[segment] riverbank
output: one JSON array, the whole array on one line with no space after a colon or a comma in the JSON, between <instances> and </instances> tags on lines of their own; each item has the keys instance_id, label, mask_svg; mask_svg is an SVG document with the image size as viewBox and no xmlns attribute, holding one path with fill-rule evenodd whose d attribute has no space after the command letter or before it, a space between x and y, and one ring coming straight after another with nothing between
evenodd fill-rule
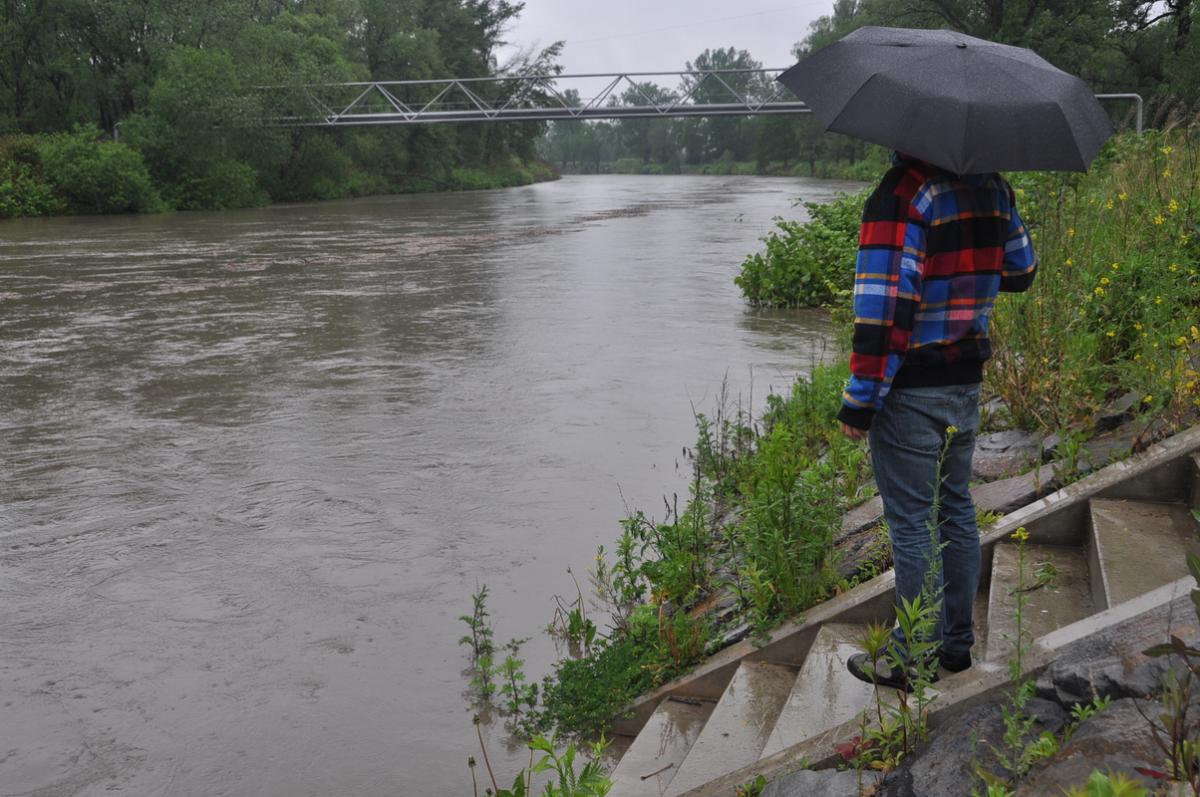
<instances>
[{"instance_id":1,"label":"riverbank","mask_svg":"<svg viewBox=\"0 0 1200 797\"><path fill-rule=\"evenodd\" d=\"M1109 460L1121 457L1196 421L1200 400L1198 225L1200 214L1200 142L1191 128L1115 139L1087 175L1034 174L1013 176L1021 209L1040 255L1039 276L1030 292L999 301L991 326L998 353L988 370L980 445L991 447L984 481L1031 467L1029 501L1047 486L1069 484ZM561 660L543 683L537 727L575 733L597 733L634 696L687 670L704 657L744 637L765 637L775 625L889 566L887 545L875 522L864 525L865 545L837 549L844 511L870 495L870 473L863 448L839 435L832 424L845 367L818 365L783 395L772 397L761 418L719 405L711 417L697 415L697 444L686 452L694 480L684 507L668 505L662 521L634 509L612 553L600 548L590 577L608 620L598 620L580 655ZM752 303L789 306L825 304L848 335L848 286L830 281L853 247L857 228L850 216L857 199L846 199L806 223L780 227L769 242L767 256L751 255L742 285L796 287L774 294L746 293ZM578 629L589 629L581 594Z\"/></svg>"},{"instance_id":2,"label":"riverbank","mask_svg":"<svg viewBox=\"0 0 1200 797\"><path fill-rule=\"evenodd\" d=\"M865 157L852 162L843 160L781 161L760 162L726 159L700 164L689 164L675 160L665 163L643 161L636 158L624 158L596 163L570 163L557 165L563 174L693 175L725 175L791 177L848 180L874 180L886 167L887 155L880 147L869 147Z\"/></svg>"},{"instance_id":3,"label":"riverbank","mask_svg":"<svg viewBox=\"0 0 1200 797\"><path fill-rule=\"evenodd\" d=\"M390 169L381 175L351 169L300 192L272 190L269 181L244 164L236 164L181 187L173 180L149 168L140 148L109 139L93 128L81 128L71 133L0 136L0 219L66 215L152 213L176 210L232 209L264 206L273 202L324 201L368 196L507 188L558 179L558 172L547 162L511 156L502 161L450 167L428 174L415 170Z\"/></svg>"}]
</instances>

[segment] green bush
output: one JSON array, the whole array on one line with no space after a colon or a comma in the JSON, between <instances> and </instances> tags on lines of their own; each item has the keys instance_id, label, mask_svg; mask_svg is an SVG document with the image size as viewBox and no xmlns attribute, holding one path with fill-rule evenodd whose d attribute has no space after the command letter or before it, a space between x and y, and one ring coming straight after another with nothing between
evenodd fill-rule
<instances>
[{"instance_id":1,"label":"green bush","mask_svg":"<svg viewBox=\"0 0 1200 797\"><path fill-rule=\"evenodd\" d=\"M227 159L213 163L199 175L182 179L179 184L180 194L183 199L179 204L179 209L232 209L264 205L269 201L267 195L258 185L256 173L249 165L233 160Z\"/></svg>"},{"instance_id":2,"label":"green bush","mask_svg":"<svg viewBox=\"0 0 1200 797\"><path fill-rule=\"evenodd\" d=\"M54 194L53 187L46 179L42 169L38 140L35 136L19 135L0 139L0 218L8 218L50 215L63 212L66 204Z\"/></svg>"},{"instance_id":3,"label":"green bush","mask_svg":"<svg viewBox=\"0 0 1200 797\"><path fill-rule=\"evenodd\" d=\"M74 132L57 134L44 138L39 149L45 179L59 198L64 201L69 212L88 213L151 212L163 209L163 204L139 153L118 142L103 140L98 128L78 127Z\"/></svg>"},{"instance_id":4,"label":"green bush","mask_svg":"<svg viewBox=\"0 0 1200 797\"><path fill-rule=\"evenodd\" d=\"M798 222L776 219L777 229L762 239L766 246L766 252L752 254L743 262L740 275L734 280L748 301L754 306L827 306L847 298L853 285L858 231L865 194L841 195L829 204L803 203L809 214L809 221Z\"/></svg>"}]
</instances>

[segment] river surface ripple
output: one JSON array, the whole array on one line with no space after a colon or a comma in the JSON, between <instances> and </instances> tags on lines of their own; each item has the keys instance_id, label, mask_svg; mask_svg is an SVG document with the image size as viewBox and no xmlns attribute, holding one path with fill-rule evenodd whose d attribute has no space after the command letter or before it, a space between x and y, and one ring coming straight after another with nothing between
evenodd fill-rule
<instances>
[{"instance_id":1,"label":"river surface ripple","mask_svg":"<svg viewBox=\"0 0 1200 797\"><path fill-rule=\"evenodd\" d=\"M555 594L574 596L568 565L583 577L600 543L611 547L626 503L661 515L662 495L687 492L679 451L694 438L690 406L709 412L723 377L748 405L808 368L827 346L829 328L819 315L748 310L731 280L775 215L799 216L791 199L823 200L850 184L788 179L724 177L575 177L504 191L382 198L232 212L0 222L0 710L0 795L469 795L466 756L479 753L464 695L463 615L477 583L489 585L498 641L526 635L530 677L546 672L555 650L544 633ZM493 763L507 781L527 757L491 727Z\"/></svg>"}]
</instances>

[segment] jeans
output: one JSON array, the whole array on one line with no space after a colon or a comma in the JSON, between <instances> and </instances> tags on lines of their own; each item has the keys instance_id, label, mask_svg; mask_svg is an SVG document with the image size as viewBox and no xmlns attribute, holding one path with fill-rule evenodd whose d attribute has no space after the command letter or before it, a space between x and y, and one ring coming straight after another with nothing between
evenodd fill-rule
<instances>
[{"instance_id":1,"label":"jeans","mask_svg":"<svg viewBox=\"0 0 1200 797\"><path fill-rule=\"evenodd\" d=\"M978 419L979 384L897 389L890 392L869 431L870 453L892 541L897 607L902 597L910 601L920 594L931 562L931 517L938 460L947 438L947 427L956 427L943 462L937 537L942 545L941 568L932 586L942 594L942 609L933 637L947 654L965 654L974 643L972 609L980 574L980 542L969 485ZM895 642L904 650L904 635L898 627L893 632Z\"/></svg>"}]
</instances>

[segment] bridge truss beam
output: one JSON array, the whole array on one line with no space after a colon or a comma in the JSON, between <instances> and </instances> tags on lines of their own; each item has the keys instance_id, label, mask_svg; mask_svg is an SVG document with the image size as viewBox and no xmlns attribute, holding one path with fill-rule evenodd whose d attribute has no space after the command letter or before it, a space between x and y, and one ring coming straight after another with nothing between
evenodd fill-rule
<instances>
[{"instance_id":1,"label":"bridge truss beam","mask_svg":"<svg viewBox=\"0 0 1200 797\"><path fill-rule=\"evenodd\" d=\"M476 78L365 82L259 87L259 98L266 122L279 126L337 127L371 125L399 125L507 121L547 121L761 115L807 113L812 111L774 79L785 69L769 69L701 70L670 72L636 72L566 75L510 75ZM1133 100L1136 106L1136 130L1141 133L1143 122L1143 99L1137 94L1097 94L1100 100ZM674 81L674 88L659 85L663 81Z\"/></svg>"},{"instance_id":2,"label":"bridge truss beam","mask_svg":"<svg viewBox=\"0 0 1200 797\"><path fill-rule=\"evenodd\" d=\"M567 75L523 75L437 80L379 81L354 83L264 87L259 89L267 120L275 125L329 127L392 124L423 124L504 121L531 121L749 115L804 113L811 111L774 80L784 69L740 69ZM672 89L658 85L664 79L676 82ZM588 97L575 85L589 89Z\"/></svg>"}]
</instances>

